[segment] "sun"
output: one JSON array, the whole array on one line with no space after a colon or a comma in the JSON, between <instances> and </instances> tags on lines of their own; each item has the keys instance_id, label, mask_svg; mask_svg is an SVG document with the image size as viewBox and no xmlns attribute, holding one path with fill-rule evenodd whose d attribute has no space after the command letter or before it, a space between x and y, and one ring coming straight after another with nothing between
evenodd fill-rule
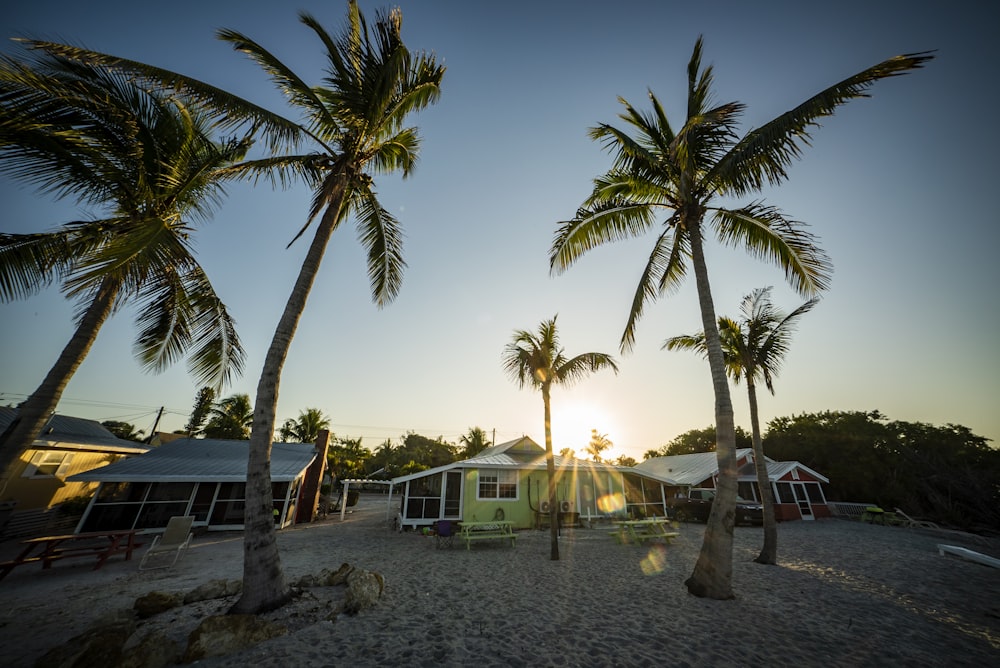
<instances>
[{"instance_id":1,"label":"sun","mask_svg":"<svg viewBox=\"0 0 1000 668\"><path fill-rule=\"evenodd\" d=\"M616 445L602 454L602 459L614 458L620 449L619 444L615 442L616 436L620 431L613 417L599 405L588 402L574 402L563 405L553 406L552 417L552 427L553 449L557 453L566 448L574 449L577 458L589 458L585 450L591 439L591 430L596 429L598 433L604 435Z\"/></svg>"}]
</instances>

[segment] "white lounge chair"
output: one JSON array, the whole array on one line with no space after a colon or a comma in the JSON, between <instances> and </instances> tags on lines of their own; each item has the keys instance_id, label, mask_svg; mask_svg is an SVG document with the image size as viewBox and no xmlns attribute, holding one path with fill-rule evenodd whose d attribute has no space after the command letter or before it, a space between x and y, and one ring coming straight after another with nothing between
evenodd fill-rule
<instances>
[{"instance_id":1,"label":"white lounge chair","mask_svg":"<svg viewBox=\"0 0 1000 668\"><path fill-rule=\"evenodd\" d=\"M143 570L155 568L165 568L173 566L181 556L182 552L189 547L192 537L191 528L194 520L194 516L176 516L170 518L163 534L154 537L153 541L140 562L138 570ZM166 563L167 559L153 560L165 562L157 566L146 566L147 561L159 554L173 554L173 559Z\"/></svg>"},{"instance_id":2,"label":"white lounge chair","mask_svg":"<svg viewBox=\"0 0 1000 668\"><path fill-rule=\"evenodd\" d=\"M900 509L896 507L895 513L899 521L901 521L904 526L912 528L931 528L936 529L940 528L937 524L931 521L912 517L908 515Z\"/></svg>"}]
</instances>

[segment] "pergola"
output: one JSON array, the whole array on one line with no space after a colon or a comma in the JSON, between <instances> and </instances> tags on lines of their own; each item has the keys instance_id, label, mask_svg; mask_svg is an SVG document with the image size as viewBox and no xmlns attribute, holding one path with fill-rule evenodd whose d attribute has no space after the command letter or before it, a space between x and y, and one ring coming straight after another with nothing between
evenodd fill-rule
<instances>
[{"instance_id":1,"label":"pergola","mask_svg":"<svg viewBox=\"0 0 1000 668\"><path fill-rule=\"evenodd\" d=\"M388 486L388 494L386 512L386 519L388 519L391 511L391 500L393 485L392 481L388 480L356 479L345 479L340 481L343 485L343 499L340 510L340 518L342 521L345 519L347 503L348 493L351 483L360 484L371 484Z\"/></svg>"}]
</instances>

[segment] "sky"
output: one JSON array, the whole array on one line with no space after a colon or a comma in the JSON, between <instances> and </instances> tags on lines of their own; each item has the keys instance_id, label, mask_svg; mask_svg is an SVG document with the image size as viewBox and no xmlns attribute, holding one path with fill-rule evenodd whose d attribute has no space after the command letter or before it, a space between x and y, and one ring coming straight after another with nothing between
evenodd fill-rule
<instances>
[{"instance_id":1,"label":"sky","mask_svg":"<svg viewBox=\"0 0 1000 668\"><path fill-rule=\"evenodd\" d=\"M543 444L542 398L504 375L500 356L513 334L555 316L567 355L596 351L614 354L620 366L552 392L554 448L584 449L594 428L614 442L610 455L641 456L689 430L714 425L714 401L707 362L693 353L661 350L664 339L701 330L693 275L678 291L647 306L631 353L621 354L619 343L640 271L652 246L652 235L595 249L561 275L550 275L547 255L558 222L571 218L611 159L586 133L599 122L621 126L619 96L645 110L651 89L679 125L685 102L686 66L698 35L704 36L703 63L714 65L716 102L745 102L744 131L761 125L836 82L897 54L937 49L936 59L921 71L875 84L871 98L852 101L825 120L784 184L762 192L766 201L809 225L834 263L833 282L817 307L801 319L772 395L759 393L761 420L824 411L880 411L892 420L961 425L1000 442L1000 355L997 351L1000 226L993 197L1000 151L1000 92L992 83L1000 66L995 40L996 10L978 2L682 2L633 0L573 2L402 0L404 42L413 50L432 52L447 68L439 102L409 119L422 135L421 161L411 178L377 177L378 198L404 224L406 271L400 296L384 310L372 305L362 252L351 221L333 236L281 377L278 423L311 406L328 414L336 436L360 437L369 449L411 431L452 442L478 425L499 442L527 435ZM27 36L67 42L183 72L290 115L262 71L213 35L220 27L238 30L260 42L312 84L322 77L322 46L298 20L296 8L312 13L335 35L344 23L347 1L283 3L248 0L146 2L36 0L8 5L0 15L1 50L19 52L6 37ZM265 353L306 249L306 242L285 247L304 222L311 195L301 184L284 191L238 183L195 237L197 256L233 315L247 353L246 373L222 394L254 393ZM125 308L108 322L64 393L57 412L99 420L122 420L148 432L163 407L159 431L182 428L199 390L181 363L158 375L144 373L132 355L135 310ZM54 286L26 301L0 304L0 404L17 403L35 389L72 333L73 307ZM773 285L773 302L787 313L805 301L787 285L780 269L710 241L707 262L717 313L736 316L744 294ZM98 212L49 198L0 175L0 229L6 232L42 231ZM738 426L750 429L745 385L731 388ZM359 2L370 22L387 2Z\"/></svg>"}]
</instances>

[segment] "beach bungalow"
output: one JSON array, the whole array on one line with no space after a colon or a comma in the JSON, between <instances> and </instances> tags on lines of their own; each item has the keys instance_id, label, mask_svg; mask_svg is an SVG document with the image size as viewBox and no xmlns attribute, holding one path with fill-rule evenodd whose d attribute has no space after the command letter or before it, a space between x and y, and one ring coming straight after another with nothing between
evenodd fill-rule
<instances>
[{"instance_id":1,"label":"beach bungalow","mask_svg":"<svg viewBox=\"0 0 1000 668\"><path fill-rule=\"evenodd\" d=\"M244 514L249 442L245 441L182 438L164 444L145 454L97 470L75 475L73 479L99 485L78 527L79 531L164 528L172 515L194 515L194 526L210 530L241 530L244 526ZM324 472L329 435L323 431L317 444L273 443L270 461L273 503L277 528L312 520L318 503L320 483Z\"/></svg>"},{"instance_id":2,"label":"beach bungalow","mask_svg":"<svg viewBox=\"0 0 1000 668\"><path fill-rule=\"evenodd\" d=\"M548 527L549 510L547 473L544 449L527 436L487 448L472 458L393 479L393 487L403 489L398 518L402 526L413 528L430 525L439 520L485 521L503 519L514 523L516 529ZM677 486L674 481L657 473L572 458L556 456L556 492L560 521L565 525L619 516L648 517L666 515L665 500Z\"/></svg>"},{"instance_id":3,"label":"beach bungalow","mask_svg":"<svg viewBox=\"0 0 1000 668\"><path fill-rule=\"evenodd\" d=\"M75 521L71 516L60 511L60 506L68 501L93 494L96 484L89 482L68 480L72 475L108 465L127 457L142 454L151 449L147 445L117 438L97 421L55 414L49 420L43 428L42 433L14 464L4 488L0 492L0 531L6 538L63 529L65 524L73 525ZM9 407L0 407L0 433L17 417L17 409Z\"/></svg>"},{"instance_id":4,"label":"beach bungalow","mask_svg":"<svg viewBox=\"0 0 1000 668\"><path fill-rule=\"evenodd\" d=\"M828 484L830 479L798 462L777 462L766 457L769 481L775 502L775 514L778 521L829 517L831 513L821 485ZM718 475L717 455L713 452L650 458L637 465L636 470L671 478L686 488L715 488ZM741 448L737 450L738 480L738 493L742 498L760 502L760 496L752 448Z\"/></svg>"}]
</instances>

